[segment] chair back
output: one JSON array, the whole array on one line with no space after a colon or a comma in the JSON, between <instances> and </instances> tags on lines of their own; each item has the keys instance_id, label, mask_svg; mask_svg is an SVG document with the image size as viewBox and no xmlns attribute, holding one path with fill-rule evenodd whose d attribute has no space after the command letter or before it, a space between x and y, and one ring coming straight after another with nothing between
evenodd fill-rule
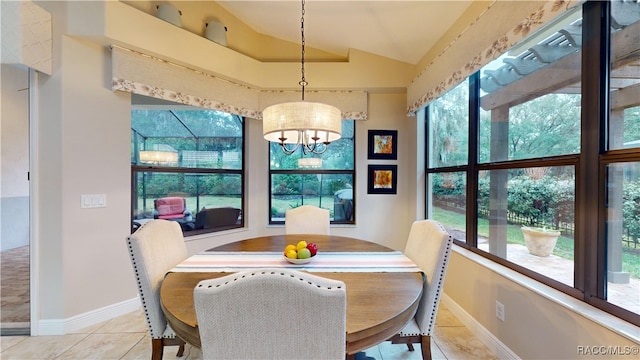
<instances>
[{"instance_id":1,"label":"chair back","mask_svg":"<svg viewBox=\"0 0 640 360\"><path fill-rule=\"evenodd\" d=\"M174 221L156 219L145 223L127 238L129 253L137 281L139 294L152 338L162 338L168 325L160 305L160 287L167 271L188 257L187 250L180 225Z\"/></svg>"},{"instance_id":2,"label":"chair back","mask_svg":"<svg viewBox=\"0 0 640 360\"><path fill-rule=\"evenodd\" d=\"M291 269L271 269L267 268L240 272L214 279L202 280L194 290L194 299L203 355L206 359L344 359L346 354L346 288L343 282Z\"/></svg>"},{"instance_id":3,"label":"chair back","mask_svg":"<svg viewBox=\"0 0 640 360\"><path fill-rule=\"evenodd\" d=\"M431 336L433 329L441 295L453 241L452 237L438 221L428 219L415 221L412 225L404 253L419 266L426 276L422 296L415 317L416 322L422 335Z\"/></svg>"},{"instance_id":4,"label":"chair back","mask_svg":"<svg viewBox=\"0 0 640 360\"><path fill-rule=\"evenodd\" d=\"M157 218L162 219L179 219L185 217L186 205L186 199L179 197L163 197L165 198L154 199L154 206Z\"/></svg>"},{"instance_id":5,"label":"chair back","mask_svg":"<svg viewBox=\"0 0 640 360\"><path fill-rule=\"evenodd\" d=\"M285 211L285 234L310 234L329 235L330 230L330 217L329 210L310 205L304 205Z\"/></svg>"}]
</instances>

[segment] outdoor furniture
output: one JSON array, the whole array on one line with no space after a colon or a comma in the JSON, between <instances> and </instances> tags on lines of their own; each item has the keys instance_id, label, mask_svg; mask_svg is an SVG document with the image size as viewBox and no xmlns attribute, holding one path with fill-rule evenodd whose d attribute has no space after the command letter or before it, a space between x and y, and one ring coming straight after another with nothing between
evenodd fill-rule
<instances>
[{"instance_id":1,"label":"outdoor furniture","mask_svg":"<svg viewBox=\"0 0 640 360\"><path fill-rule=\"evenodd\" d=\"M330 231L330 215L328 210L309 205L304 205L285 211L285 234L321 234L328 235Z\"/></svg>"},{"instance_id":2,"label":"outdoor furniture","mask_svg":"<svg viewBox=\"0 0 640 360\"><path fill-rule=\"evenodd\" d=\"M154 200L154 218L157 219L173 220L186 221L192 221L192 214L187 208L185 199L181 197L165 197Z\"/></svg>"},{"instance_id":3,"label":"outdoor furniture","mask_svg":"<svg viewBox=\"0 0 640 360\"><path fill-rule=\"evenodd\" d=\"M127 238L127 244L138 287L140 297L152 340L152 360L162 360L164 346L180 346L176 356L182 356L185 343L179 338L168 324L160 305L160 288L167 271L177 264L186 259L188 255L181 228L177 222L158 219L145 223Z\"/></svg>"},{"instance_id":4,"label":"outdoor furniture","mask_svg":"<svg viewBox=\"0 0 640 360\"><path fill-rule=\"evenodd\" d=\"M204 359L346 359L346 290L343 282L291 269L264 268L235 273L223 277L201 281L194 289L194 298L203 355Z\"/></svg>"},{"instance_id":5,"label":"outdoor furniture","mask_svg":"<svg viewBox=\"0 0 640 360\"><path fill-rule=\"evenodd\" d=\"M453 241L452 237L439 222L432 220L419 220L412 224L410 232L404 253L418 265L424 273L425 279L423 292L414 318L397 334L390 339L393 344L403 343L407 345L410 351L414 350L412 343L421 344L422 354L422 359L431 359L431 336L433 332L438 308Z\"/></svg>"},{"instance_id":6,"label":"outdoor furniture","mask_svg":"<svg viewBox=\"0 0 640 360\"><path fill-rule=\"evenodd\" d=\"M201 229L218 228L233 226L238 224L241 213L241 209L230 207L218 207L216 208L205 208L201 210L196 214L195 225L195 230Z\"/></svg>"}]
</instances>

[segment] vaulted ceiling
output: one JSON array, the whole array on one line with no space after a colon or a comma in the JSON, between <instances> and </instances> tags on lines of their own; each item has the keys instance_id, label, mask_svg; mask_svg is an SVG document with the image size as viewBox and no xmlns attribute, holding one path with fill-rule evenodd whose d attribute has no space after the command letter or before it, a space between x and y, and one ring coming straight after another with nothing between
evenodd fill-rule
<instances>
[{"instance_id":1,"label":"vaulted ceiling","mask_svg":"<svg viewBox=\"0 0 640 360\"><path fill-rule=\"evenodd\" d=\"M369 0L305 0L304 28L306 46L345 58L351 48L411 64L417 64L448 30L464 15L471 20L478 14L466 14L472 3L488 4L493 1L465 0L399 0L391 1ZM228 29L229 47L238 50L243 46L243 38L238 39L239 26L219 11L223 9L256 33L299 45L301 41L302 0L252 0L213 1L173 0L164 1L144 0L120 0L130 5L155 16L157 4L170 4L182 12L182 27L196 33L203 33L203 20L212 18L222 22Z\"/></svg>"},{"instance_id":2,"label":"vaulted ceiling","mask_svg":"<svg viewBox=\"0 0 640 360\"><path fill-rule=\"evenodd\" d=\"M412 64L416 64L426 53L468 8L472 1L436 1L432 0L412 1L347 1L305 0L305 41L309 46L333 53L344 55L352 48ZM301 1L288 0L286 1L218 1L220 5L260 33L300 44L301 37L300 33Z\"/></svg>"}]
</instances>

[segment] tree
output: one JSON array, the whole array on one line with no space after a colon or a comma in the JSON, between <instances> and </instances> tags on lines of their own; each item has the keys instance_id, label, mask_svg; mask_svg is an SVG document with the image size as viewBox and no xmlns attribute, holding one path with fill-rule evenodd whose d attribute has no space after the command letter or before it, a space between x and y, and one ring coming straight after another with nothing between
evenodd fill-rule
<instances>
[{"instance_id":1,"label":"tree","mask_svg":"<svg viewBox=\"0 0 640 360\"><path fill-rule=\"evenodd\" d=\"M469 102L468 79L455 87L435 101L429 106L429 133L430 139L429 143L433 144L429 151L432 153L429 166L437 167L466 164L468 151L468 119L469 110L468 106Z\"/></svg>"}]
</instances>

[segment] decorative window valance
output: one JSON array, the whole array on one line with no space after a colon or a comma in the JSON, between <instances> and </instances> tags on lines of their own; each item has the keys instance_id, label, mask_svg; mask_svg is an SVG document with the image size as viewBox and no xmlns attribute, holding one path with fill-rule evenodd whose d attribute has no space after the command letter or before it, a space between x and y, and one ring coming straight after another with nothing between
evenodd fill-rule
<instances>
[{"instance_id":1,"label":"decorative window valance","mask_svg":"<svg viewBox=\"0 0 640 360\"><path fill-rule=\"evenodd\" d=\"M300 92L292 91L257 89L166 61L159 58L116 46L112 46L112 89L161 99L183 104L222 111L256 119L262 119L262 111L265 107L280 102L300 100ZM305 93L305 100L322 102L333 105L342 110L342 117L346 119L365 120L367 116L368 98L366 91L307 91Z\"/></svg>"},{"instance_id":2,"label":"decorative window valance","mask_svg":"<svg viewBox=\"0 0 640 360\"><path fill-rule=\"evenodd\" d=\"M584 0L556 0L554 1L546 1L539 7L505 34L492 40L483 39L485 43L492 44L477 53L470 53L456 44L461 38L471 36L476 37L483 32L478 30L470 31L483 15L488 13L491 7L481 15L461 34L426 67L420 73L411 83L408 87L408 102L407 115L414 116L417 110L426 106L435 99L493 60L497 58L520 41L545 24L567 10L584 2ZM461 67L452 67L451 62L444 60L443 55L455 57L463 57L469 60ZM437 75L444 73L444 77ZM490 6L495 6L495 2Z\"/></svg>"}]
</instances>

